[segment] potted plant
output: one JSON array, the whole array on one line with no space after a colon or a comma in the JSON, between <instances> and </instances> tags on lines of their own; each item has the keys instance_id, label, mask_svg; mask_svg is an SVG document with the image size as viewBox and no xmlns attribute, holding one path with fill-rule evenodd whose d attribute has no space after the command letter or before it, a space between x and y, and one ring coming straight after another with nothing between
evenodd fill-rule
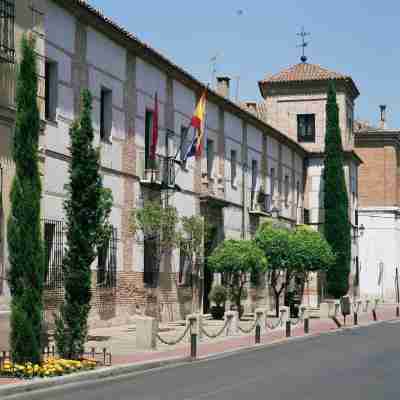
<instances>
[{"instance_id":1,"label":"potted plant","mask_svg":"<svg viewBox=\"0 0 400 400\"><path fill-rule=\"evenodd\" d=\"M214 320L215 319L221 319L224 317L225 309L225 303L227 299L227 290L224 286L220 285L215 285L212 289L209 295L209 300L215 304L215 305L211 307L211 314Z\"/></svg>"}]
</instances>

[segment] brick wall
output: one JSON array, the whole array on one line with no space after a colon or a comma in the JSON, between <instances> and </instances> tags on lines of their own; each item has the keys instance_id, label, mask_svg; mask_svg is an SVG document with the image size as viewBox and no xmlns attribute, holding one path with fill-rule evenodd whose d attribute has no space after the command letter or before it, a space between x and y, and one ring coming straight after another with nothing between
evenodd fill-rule
<instances>
[{"instance_id":1,"label":"brick wall","mask_svg":"<svg viewBox=\"0 0 400 400\"><path fill-rule=\"evenodd\" d=\"M397 182L398 178L397 166L398 160L395 147L391 145L376 144L376 145L357 147L356 151L363 161L363 163L359 168L359 178L358 182L359 190L359 207L380 206L394 206L398 204L398 186Z\"/></svg>"}]
</instances>

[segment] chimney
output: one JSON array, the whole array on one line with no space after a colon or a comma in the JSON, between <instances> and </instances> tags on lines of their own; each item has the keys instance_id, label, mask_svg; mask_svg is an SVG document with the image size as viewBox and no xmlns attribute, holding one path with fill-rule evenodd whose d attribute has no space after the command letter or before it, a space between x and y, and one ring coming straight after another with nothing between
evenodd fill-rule
<instances>
[{"instance_id":1,"label":"chimney","mask_svg":"<svg viewBox=\"0 0 400 400\"><path fill-rule=\"evenodd\" d=\"M386 105L380 105L380 129L386 129Z\"/></svg>"},{"instance_id":2,"label":"chimney","mask_svg":"<svg viewBox=\"0 0 400 400\"><path fill-rule=\"evenodd\" d=\"M253 101L247 101L245 104L247 109L251 112L257 114L257 103Z\"/></svg>"},{"instance_id":3,"label":"chimney","mask_svg":"<svg viewBox=\"0 0 400 400\"><path fill-rule=\"evenodd\" d=\"M223 97L229 99L229 98L230 78L225 76L226 77L217 77L217 93Z\"/></svg>"}]
</instances>

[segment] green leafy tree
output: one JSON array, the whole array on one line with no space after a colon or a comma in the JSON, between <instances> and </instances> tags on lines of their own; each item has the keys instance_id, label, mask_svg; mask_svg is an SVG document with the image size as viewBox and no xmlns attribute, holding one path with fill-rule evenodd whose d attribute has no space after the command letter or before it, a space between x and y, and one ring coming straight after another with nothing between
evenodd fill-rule
<instances>
[{"instance_id":1,"label":"green leafy tree","mask_svg":"<svg viewBox=\"0 0 400 400\"><path fill-rule=\"evenodd\" d=\"M82 109L80 122L73 125L70 130L71 148L71 161L69 169L70 179L67 199L64 204L67 222L67 246L64 261L64 279L65 297L60 316L56 321L56 333L55 337L59 353L64 357L73 358L79 357L83 353L88 331L88 317L90 309L91 293L91 265L97 256L98 249L110 235L111 229L108 220L112 205L112 196L110 191L104 188L100 171L99 151L93 147L94 135L91 116L92 110L92 98L89 90L83 90L82 95Z\"/></svg>"},{"instance_id":2,"label":"green leafy tree","mask_svg":"<svg viewBox=\"0 0 400 400\"><path fill-rule=\"evenodd\" d=\"M229 287L239 314L241 313L241 300L245 291L245 285L248 283L251 273L264 273L267 269L268 263L263 251L258 248L254 241L244 240L237 240L229 239L220 243L208 259L208 265L212 271L223 274L224 280Z\"/></svg>"},{"instance_id":3,"label":"green leafy tree","mask_svg":"<svg viewBox=\"0 0 400 400\"><path fill-rule=\"evenodd\" d=\"M301 300L303 294L305 282L307 281L310 273L313 272L328 272L335 261L335 257L330 246L322 234L305 225L304 226L300 226L291 232L290 239L289 241L291 262L295 267L295 277L297 281L297 286L300 286L299 295Z\"/></svg>"},{"instance_id":4,"label":"green leafy tree","mask_svg":"<svg viewBox=\"0 0 400 400\"><path fill-rule=\"evenodd\" d=\"M261 249L268 260L269 282L272 289L275 301L275 306L276 316L279 317L280 302L280 298L296 273L296 265L290 252L290 246L291 234L289 230L282 227L274 226L269 223L264 223L258 230L255 237L255 242L260 249Z\"/></svg>"},{"instance_id":5,"label":"green leafy tree","mask_svg":"<svg viewBox=\"0 0 400 400\"><path fill-rule=\"evenodd\" d=\"M141 233L143 240L152 240L156 242L156 246L154 246L154 251L153 258L156 271L152 272L158 275L158 273L163 256L172 251L172 249L179 245L181 237L178 230L178 225L179 219L177 210L174 206L168 205L164 207L160 199L156 200L150 200L145 202L142 208L137 208L132 211L130 221L130 232L135 235ZM154 285L157 285L157 279L154 279Z\"/></svg>"},{"instance_id":6,"label":"green leafy tree","mask_svg":"<svg viewBox=\"0 0 400 400\"><path fill-rule=\"evenodd\" d=\"M191 273L192 303L192 311L195 312L199 310L200 302L200 298L199 294L200 288L199 281L200 269L204 245L204 223L202 217L195 215L196 216L182 217L180 221L181 228L179 242L180 240L180 251L184 252L186 258L189 264Z\"/></svg>"},{"instance_id":7,"label":"green leafy tree","mask_svg":"<svg viewBox=\"0 0 400 400\"><path fill-rule=\"evenodd\" d=\"M11 205L11 211L8 223L8 239L10 270L8 278L12 297L11 310L11 334L10 338L12 359L16 362L31 361L36 363L40 361L42 349L41 337L42 329L42 311L43 307L42 298L44 274L44 250L41 232L41 180L38 161L38 152L40 125L40 118L37 103L37 91L38 87L37 66L34 40L23 37L21 42L22 56L17 83L16 107L17 111L12 153L15 164L15 174L10 195Z\"/></svg>"},{"instance_id":8,"label":"green leafy tree","mask_svg":"<svg viewBox=\"0 0 400 400\"><path fill-rule=\"evenodd\" d=\"M327 240L336 256L335 264L329 270L327 274L327 290L330 295L336 298L347 294L349 287L348 277L350 272L351 250L351 229L349 221L348 208L349 206L346 185L343 167L344 161L341 133L339 125L339 112L336 97L336 92L335 87L332 82L329 88L326 109L326 125L324 175L324 207L325 211L324 234Z\"/></svg>"}]
</instances>

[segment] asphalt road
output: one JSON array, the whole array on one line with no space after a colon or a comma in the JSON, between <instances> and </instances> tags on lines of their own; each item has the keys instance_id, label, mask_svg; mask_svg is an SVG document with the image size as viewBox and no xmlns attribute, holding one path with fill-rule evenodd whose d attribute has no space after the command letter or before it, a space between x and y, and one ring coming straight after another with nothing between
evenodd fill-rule
<instances>
[{"instance_id":1,"label":"asphalt road","mask_svg":"<svg viewBox=\"0 0 400 400\"><path fill-rule=\"evenodd\" d=\"M369 327L345 331L332 335L326 335L226 357L182 366L162 369L116 380L92 383L82 387L68 388L62 392L42 392L39 399L76 400L209 400L256 400L260 399L299 400L361 399L365 400L390 399L400 399L400 324L383 323ZM35 398L32 393L27 398Z\"/></svg>"}]
</instances>

